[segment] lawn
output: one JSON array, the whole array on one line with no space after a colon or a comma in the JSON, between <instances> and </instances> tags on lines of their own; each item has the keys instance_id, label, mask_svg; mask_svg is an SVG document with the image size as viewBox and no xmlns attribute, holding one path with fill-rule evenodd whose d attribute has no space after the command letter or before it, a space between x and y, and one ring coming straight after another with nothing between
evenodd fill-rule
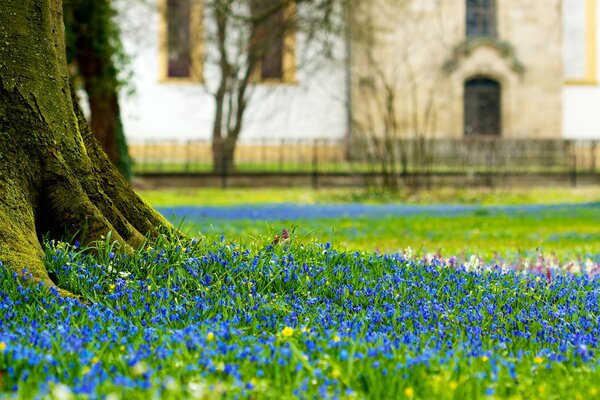
<instances>
[{"instance_id":1,"label":"lawn","mask_svg":"<svg viewBox=\"0 0 600 400\"><path fill-rule=\"evenodd\" d=\"M513 262L519 258L556 257L561 260L593 257L600 247L600 192L596 189L563 190L559 189L517 190L512 191L442 190L409 194L378 196L338 190L313 191L264 189L260 190L202 191L190 190L175 194L170 191L141 193L145 198L192 235L224 236L238 244L276 235L284 229L294 229L296 240L303 243L320 242L331 242L343 249L393 253L410 248L419 255L439 253L445 256L456 256L464 260L474 255L489 261L496 258ZM357 200L367 204L358 209L355 205Z\"/></svg>"},{"instance_id":2,"label":"lawn","mask_svg":"<svg viewBox=\"0 0 600 400\"><path fill-rule=\"evenodd\" d=\"M99 245L95 255L62 243L49 243L46 249L47 264L61 286L90 300L90 305L62 298L42 287L23 288L11 274L0 269L2 319L0 325L0 389L6 396L27 399L37 396L64 399L80 396L132 399L161 398L349 398L449 399L458 398L593 398L600 389L596 355L600 330L598 311L600 280L595 278L598 266L582 266L583 274L570 274L542 265L528 271L521 265L498 268L437 258L424 262L401 256L340 252L327 245L300 246L285 242L242 247L228 242L181 242L167 238L128 257L116 255L109 244Z\"/></svg>"},{"instance_id":3,"label":"lawn","mask_svg":"<svg viewBox=\"0 0 600 400\"><path fill-rule=\"evenodd\" d=\"M454 206L396 204L398 198L371 198L371 205L339 204L345 198L355 198L355 193L314 193L302 196L329 196L308 206L299 206L290 191L276 204L246 206L258 197L270 197L269 191L239 191L224 209L207 194L186 212L198 221L185 222L199 239L181 239L165 236L129 255L122 255L110 240L95 244L93 251L61 242L46 243L46 265L60 286L77 294L85 301L59 297L56 292L39 286L24 286L0 265L0 398L216 399L221 398L286 399L339 399L594 398L600 395L600 371L598 367L600 279L597 223L600 219L592 193L580 193L574 205L548 206L562 201L520 201L521 195L508 194L502 206L481 208L482 198L490 194L465 193L471 200ZM475 255L495 248L501 251L533 251L531 259L497 263L465 254L465 263L451 254L422 256L429 249L387 253L381 249L411 245L410 235L426 236L446 249L474 249ZM564 263L539 254L533 247L541 243L565 257ZM339 226L352 223L357 235L327 229L327 220ZM396 244L385 241L398 236L402 229L413 230ZM485 222L488 226L477 236L463 236ZM314 242L347 237L345 245ZM283 227L298 226L287 238L281 236ZM376 253L371 242L379 237L382 248ZM393 227L409 219L404 228ZM357 218L342 217L349 211ZM149 197L155 205L167 206ZM213 232L206 228L212 220Z\"/></svg>"}]
</instances>

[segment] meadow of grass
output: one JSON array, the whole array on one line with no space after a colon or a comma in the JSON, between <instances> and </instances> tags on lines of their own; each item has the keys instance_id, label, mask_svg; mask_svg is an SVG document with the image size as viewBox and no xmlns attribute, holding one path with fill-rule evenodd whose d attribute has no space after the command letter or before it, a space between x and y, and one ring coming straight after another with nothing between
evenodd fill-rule
<instances>
[{"instance_id":1,"label":"meadow of grass","mask_svg":"<svg viewBox=\"0 0 600 400\"><path fill-rule=\"evenodd\" d=\"M378 204L394 202L410 204L424 204L441 203L494 205L591 203L600 201L600 190L596 187L566 188L562 187L549 188L497 188L493 189L443 188L428 190L412 191L404 190L397 192L368 191L353 189L330 189L326 188L315 190L304 188L232 188L225 190L217 188L197 188L147 189L138 191L142 197L155 206L226 206L244 204L289 203L314 204L327 203L349 203L358 202L370 204Z\"/></svg>"},{"instance_id":2,"label":"meadow of grass","mask_svg":"<svg viewBox=\"0 0 600 400\"><path fill-rule=\"evenodd\" d=\"M184 242L166 238L129 256L119 256L109 243L97 245L93 253L55 241L46 246L47 265L58 283L88 302L58 297L56 292L42 287L23 287L13 275L0 267L0 397L69 399L82 397L119 399L178 398L294 398L309 399L335 398L426 399L487 398L592 398L600 393L597 352L600 330L598 265L577 265L581 272L574 274L542 262L527 271L523 265L498 267L482 265L475 259L461 266L453 259L435 258L424 262L402 255L339 252L327 244L299 245L292 237L281 242L240 246L225 240Z\"/></svg>"},{"instance_id":3,"label":"meadow of grass","mask_svg":"<svg viewBox=\"0 0 600 400\"><path fill-rule=\"evenodd\" d=\"M547 398L552 400L600 397L600 369L597 355L600 335L599 212L592 193L580 193L575 205L550 206L566 195L557 192L529 202L529 194L506 194L502 203L512 207L479 207L498 195L464 192L463 208L416 206L400 217L386 214L399 198L369 196L373 206L346 205L361 196L348 192L285 192L265 206L274 191L236 191L234 198L224 202L222 193L207 191L200 200L185 202L191 219L184 224L197 239L163 237L126 256L109 239L86 249L60 242L45 243L46 264L55 282L81 298L63 298L47 287L28 285L0 266L0 398L216 399L221 398L380 399ZM314 196L317 206L300 207L296 196ZM163 204L145 192L146 199L158 206L174 205L166 192ZM521 249L529 259L505 256ZM443 203L444 194L422 194ZM392 251L412 246L412 251ZM560 257L547 256L551 249ZM293 226L289 235L281 230Z\"/></svg>"},{"instance_id":4,"label":"meadow of grass","mask_svg":"<svg viewBox=\"0 0 600 400\"><path fill-rule=\"evenodd\" d=\"M571 190L562 189L504 190L439 190L426 192L390 194L359 193L347 190L327 190L319 191L270 189L190 190L181 192L165 191L143 191L143 196L191 234L223 235L237 243L244 243L265 236L273 236L284 228L296 230L297 236L306 242L330 242L350 251L359 250L382 252L396 252L409 248L421 255L435 253L467 259L474 254L489 261L495 258L508 259L512 262L521 257L534 258L540 254L564 259L594 256L600 248L600 191L596 188ZM323 213L313 216L308 211L296 216L297 204L306 205L306 209L323 204L332 205L338 204L340 209L358 200L373 206L373 217L367 212L357 215L340 212L330 217ZM446 212L445 208L424 208L419 212L404 213L392 210L386 214L378 210L384 206L398 202L409 205L444 203L475 206L460 212ZM231 210L225 217L213 211L224 209ZM252 214L254 209L263 210L258 218ZM268 217L269 206L276 216ZM538 207L520 208L524 204ZM289 218L284 210L289 205Z\"/></svg>"},{"instance_id":5,"label":"meadow of grass","mask_svg":"<svg viewBox=\"0 0 600 400\"><path fill-rule=\"evenodd\" d=\"M475 255L488 261L506 259L513 261L519 258L536 258L539 254L563 260L594 256L600 247L600 207L590 208L563 208L543 210L535 212L490 212L483 209L450 216L421 214L398 217L392 216L378 218L368 217L353 218L349 217L334 218L257 221L252 219L231 219L186 216L185 209L175 214L184 217L181 227L193 236L203 232L213 237L222 235L237 243L247 243L263 237L273 237L285 229L293 229L303 243L320 242L336 243L344 250L394 253L410 248L420 256L438 252L446 257L455 256L464 261Z\"/></svg>"}]
</instances>

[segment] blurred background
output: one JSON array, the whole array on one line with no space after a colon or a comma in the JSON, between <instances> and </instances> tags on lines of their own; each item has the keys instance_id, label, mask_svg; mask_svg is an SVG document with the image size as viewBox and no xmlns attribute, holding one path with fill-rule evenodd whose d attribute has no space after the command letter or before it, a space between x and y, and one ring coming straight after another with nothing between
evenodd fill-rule
<instances>
[{"instance_id":1,"label":"blurred background","mask_svg":"<svg viewBox=\"0 0 600 400\"><path fill-rule=\"evenodd\" d=\"M395 189L400 186L532 184L597 182L600 131L597 51L596 0L533 0L525 4L510 0L377 0L322 0L298 3L287 0L123 0L113 1L65 0L71 66L95 132L116 162L123 157L126 171L162 184L241 186L269 185L380 186Z\"/></svg>"},{"instance_id":2,"label":"blurred background","mask_svg":"<svg viewBox=\"0 0 600 400\"><path fill-rule=\"evenodd\" d=\"M65 0L65 25L73 80L94 132L113 161L151 203L204 232L210 225L214 234L274 235L283 226L299 225L303 237L331 239L351 248L390 251L410 246L435 251L494 253L497 248L510 248L516 255L520 246L533 253L549 246L553 252L584 245L574 255L597 253L600 231L593 222L600 220L597 204L600 192L600 87L598 83L598 1L592 0L316 0ZM377 211L342 210L340 203L474 204L485 208L461 209L457 214L445 208ZM267 211L264 218L254 218L256 207L272 204L339 204L338 211L307 213ZM206 207L223 207L252 204L225 217L212 215ZM415 219L412 228L408 221L417 215L455 218L446 226L439 220ZM518 237L516 226L529 218L538 218L525 224L533 229ZM567 208L518 208L530 204L571 205ZM390 226L377 233L373 226L394 220ZM479 248L475 244L484 232L489 232ZM257 229L256 220L265 221L266 228ZM498 222L484 221L496 214ZM471 223L456 217L468 215Z\"/></svg>"}]
</instances>

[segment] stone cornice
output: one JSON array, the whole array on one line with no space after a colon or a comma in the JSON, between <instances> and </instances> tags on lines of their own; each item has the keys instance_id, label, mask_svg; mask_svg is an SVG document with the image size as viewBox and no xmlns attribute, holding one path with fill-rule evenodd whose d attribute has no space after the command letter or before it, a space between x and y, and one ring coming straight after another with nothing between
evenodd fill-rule
<instances>
[{"instance_id":1,"label":"stone cornice","mask_svg":"<svg viewBox=\"0 0 600 400\"><path fill-rule=\"evenodd\" d=\"M511 69L518 74L523 74L526 70L525 65L518 59L515 49L510 42L504 41L494 37L478 37L474 38L468 38L457 45L453 50L451 58L444 63L443 67L444 71L450 73L457 69L462 60L468 57L478 48L484 46L492 48L496 50L500 56L508 61Z\"/></svg>"}]
</instances>

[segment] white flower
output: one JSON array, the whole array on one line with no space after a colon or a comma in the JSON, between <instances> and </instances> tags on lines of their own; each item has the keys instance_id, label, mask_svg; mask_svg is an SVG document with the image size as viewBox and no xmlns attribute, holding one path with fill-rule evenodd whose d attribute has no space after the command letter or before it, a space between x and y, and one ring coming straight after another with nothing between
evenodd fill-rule
<instances>
[{"instance_id":1,"label":"white flower","mask_svg":"<svg viewBox=\"0 0 600 400\"><path fill-rule=\"evenodd\" d=\"M50 394L51 392L51 398L55 400L69 400L74 398L74 396L71 390L68 386L61 383L59 383L52 386L51 389Z\"/></svg>"},{"instance_id":2,"label":"white flower","mask_svg":"<svg viewBox=\"0 0 600 400\"><path fill-rule=\"evenodd\" d=\"M147 372L148 369L146 363L142 361L138 362L131 367L131 371L134 376L139 376Z\"/></svg>"},{"instance_id":3,"label":"white flower","mask_svg":"<svg viewBox=\"0 0 600 400\"><path fill-rule=\"evenodd\" d=\"M467 270L469 271L473 270L477 270L480 266L480 262L479 258L475 255L471 255L471 256L468 262L464 265Z\"/></svg>"},{"instance_id":4,"label":"white flower","mask_svg":"<svg viewBox=\"0 0 600 400\"><path fill-rule=\"evenodd\" d=\"M165 388L167 391L174 392L178 392L180 387L179 386L179 382L173 378L171 377L167 379L165 383Z\"/></svg>"}]
</instances>

